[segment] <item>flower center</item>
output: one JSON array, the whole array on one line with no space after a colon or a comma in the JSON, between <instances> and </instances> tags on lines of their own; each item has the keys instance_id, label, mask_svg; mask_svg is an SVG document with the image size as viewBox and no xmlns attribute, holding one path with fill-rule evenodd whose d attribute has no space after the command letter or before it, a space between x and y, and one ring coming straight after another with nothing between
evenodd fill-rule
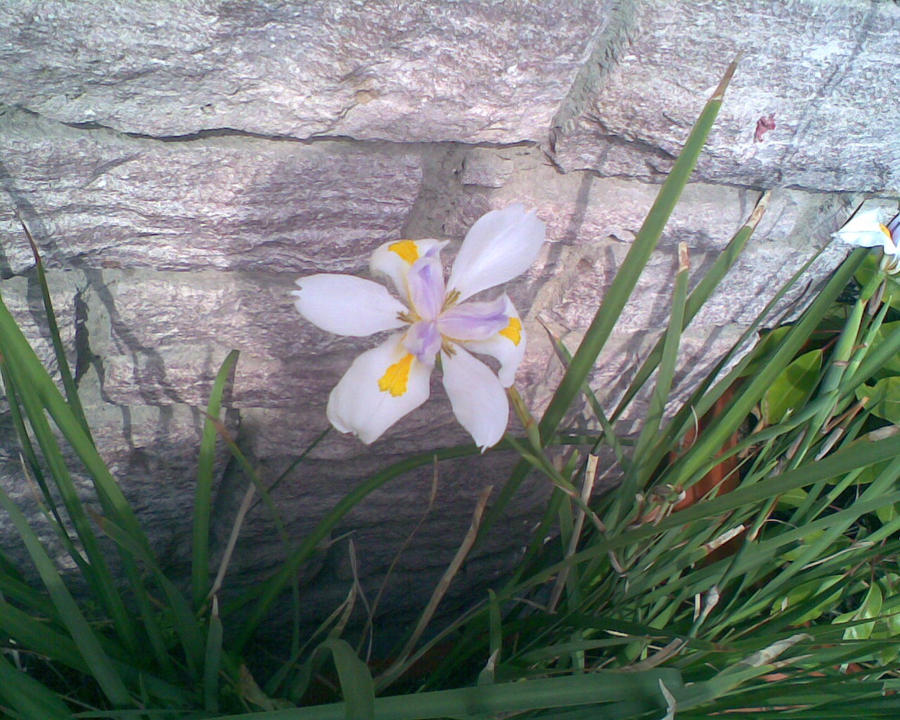
<instances>
[{"instance_id":1,"label":"flower center","mask_svg":"<svg viewBox=\"0 0 900 720\"><path fill-rule=\"evenodd\" d=\"M384 375L379 379L378 384L380 390L386 392L395 397L405 394L407 390L410 371L413 358L413 354L407 354L402 359L388 367Z\"/></svg>"}]
</instances>

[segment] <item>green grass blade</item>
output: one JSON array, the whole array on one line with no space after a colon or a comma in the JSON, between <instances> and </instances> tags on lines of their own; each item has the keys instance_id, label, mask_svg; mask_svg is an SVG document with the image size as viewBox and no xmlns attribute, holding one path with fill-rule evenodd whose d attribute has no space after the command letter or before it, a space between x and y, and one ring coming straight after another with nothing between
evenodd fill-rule
<instances>
[{"instance_id":1,"label":"green grass blade","mask_svg":"<svg viewBox=\"0 0 900 720\"><path fill-rule=\"evenodd\" d=\"M722 103L725 91L737 66L737 61L733 61L693 127L680 154L656 198L610 287L553 395L539 424L540 437L547 443L552 437L592 369L598 356L610 335L661 235L665 225L693 171ZM495 523L528 474L528 464L523 462L517 465L483 522L482 529L484 534Z\"/></svg>"},{"instance_id":2,"label":"green grass blade","mask_svg":"<svg viewBox=\"0 0 900 720\"><path fill-rule=\"evenodd\" d=\"M218 678L222 659L223 626L219 617L218 606L218 600L214 597L212 601L204 662L203 681L204 708L209 712L218 712L219 682Z\"/></svg>"},{"instance_id":3,"label":"green grass blade","mask_svg":"<svg viewBox=\"0 0 900 720\"><path fill-rule=\"evenodd\" d=\"M761 197L747 221L732 238L726 247L717 257L710 269L691 292L685 305L683 328L687 327L737 260L767 209L770 192L766 191ZM662 337L656 344L642 364L616 408L610 415L610 421L614 422L622 413L659 364L665 337Z\"/></svg>"},{"instance_id":4,"label":"green grass blade","mask_svg":"<svg viewBox=\"0 0 900 720\"><path fill-rule=\"evenodd\" d=\"M677 487L688 487L700 468L711 459L743 421L785 367L792 361L850 279L865 256L865 249L857 249L838 269L798 322L788 332L777 350L767 364L763 367L739 389L726 411L698 437L692 447L668 469L661 480Z\"/></svg>"},{"instance_id":5,"label":"green grass blade","mask_svg":"<svg viewBox=\"0 0 900 720\"><path fill-rule=\"evenodd\" d=\"M320 647L331 651L334 663L337 670L342 694L346 705L345 716L348 720L374 720L374 683L367 666L357 657L352 648L346 641L338 639L331 639L322 643Z\"/></svg>"},{"instance_id":6,"label":"green grass blade","mask_svg":"<svg viewBox=\"0 0 900 720\"><path fill-rule=\"evenodd\" d=\"M77 563L86 571L84 577L113 620L123 642L131 652L137 652L139 646L136 629L117 590L103 552L92 529L56 440L33 389L29 386L17 357L7 350L6 337L0 336L0 352L4 353L0 361L4 367L9 388L15 388L14 394L18 397L29 420L33 435L41 450L49 472L55 483L80 541L88 558L88 563ZM0 301L0 316L5 308Z\"/></svg>"},{"instance_id":7,"label":"green grass blade","mask_svg":"<svg viewBox=\"0 0 900 720\"><path fill-rule=\"evenodd\" d=\"M543 678L457 689L378 698L374 699L374 720L425 720L433 718L461 718L504 717L511 713L582 706L593 706L594 717L605 717L603 703L613 703L640 699L658 714L666 709L665 699L660 690L660 681L673 692L684 688L680 672L670 667L640 672L625 672L603 671L567 677ZM218 716L209 720L343 720L352 716L347 714L344 703L332 704L242 715Z\"/></svg>"},{"instance_id":8,"label":"green grass blade","mask_svg":"<svg viewBox=\"0 0 900 720\"><path fill-rule=\"evenodd\" d=\"M38 681L13 667L4 657L0 654L0 709L4 704L20 717L26 720L72 720L72 716L65 705L56 694Z\"/></svg>"},{"instance_id":9,"label":"green grass blade","mask_svg":"<svg viewBox=\"0 0 900 720\"><path fill-rule=\"evenodd\" d=\"M62 580L25 518L6 493L0 488L0 505L5 510L17 531L34 563L62 621L68 629L84 660L91 670L91 674L111 703L117 706L127 706L131 704L131 699L121 679Z\"/></svg>"},{"instance_id":10,"label":"green grass blade","mask_svg":"<svg viewBox=\"0 0 900 720\"><path fill-rule=\"evenodd\" d=\"M737 509L768 501L786 491L823 480L834 478L863 467L900 456L900 434L872 442L858 442L827 457L749 486L742 486L728 493L678 511L654 525L643 525L614 537L596 540L590 547L580 551L565 561L544 568L515 587L505 588L496 594L502 602L522 594L527 587L533 587L547 582L571 563L586 562L621 547L636 545L664 532L709 517L715 517ZM835 513L797 530L786 531L777 540L783 544L802 540L805 533L841 520L841 513ZM865 502L858 502L852 510L840 512L860 514L873 511L882 504L900 501L900 490L886 496Z\"/></svg>"},{"instance_id":11,"label":"green grass blade","mask_svg":"<svg viewBox=\"0 0 900 720\"><path fill-rule=\"evenodd\" d=\"M18 376L16 380L18 387L30 387L39 398L70 445L79 457L92 478L97 494L107 513L136 537L146 540L129 504L76 416L53 382L25 338L5 304L0 301L0 349L10 366L16 368Z\"/></svg>"},{"instance_id":12,"label":"green grass blade","mask_svg":"<svg viewBox=\"0 0 900 720\"><path fill-rule=\"evenodd\" d=\"M77 648L70 638L58 632L47 622L36 619L34 608L29 608L30 612L25 612L0 598L0 632L15 640L18 646L28 651L87 674L89 670Z\"/></svg>"},{"instance_id":13,"label":"green grass blade","mask_svg":"<svg viewBox=\"0 0 900 720\"><path fill-rule=\"evenodd\" d=\"M141 561L152 574L168 600L168 609L171 611L175 629L182 644L190 673L194 677L203 660L205 645L196 620L187 600L173 583L168 579L159 566L153 554L148 551L132 535L109 519L98 515L94 519L106 535L128 554Z\"/></svg>"},{"instance_id":14,"label":"green grass blade","mask_svg":"<svg viewBox=\"0 0 900 720\"><path fill-rule=\"evenodd\" d=\"M68 402L85 433L90 437L90 431L77 390L77 387L68 363L59 330L42 261L36 244L29 230L20 217L19 219L34 256L38 282L40 287L47 320L47 324L59 370Z\"/></svg>"},{"instance_id":15,"label":"green grass blade","mask_svg":"<svg viewBox=\"0 0 900 720\"><path fill-rule=\"evenodd\" d=\"M652 253L673 210L699 158L722 103L725 91L737 66L736 60L728 67L721 81L696 122L679 156L657 196L596 314L548 406L539 424L542 438L549 438L558 426L594 365Z\"/></svg>"},{"instance_id":16,"label":"green grass blade","mask_svg":"<svg viewBox=\"0 0 900 720\"><path fill-rule=\"evenodd\" d=\"M735 355L744 347L744 343L766 322L772 322L770 315L789 289L794 286L821 254L821 250L803 264L788 281L771 299L741 335L730 351L718 362L663 431L647 462L650 467L658 467L669 450L689 426L693 426L696 417L705 415L708 410L712 408L726 390L748 375L747 369L755 359L753 353L749 353L735 365L725 377L718 379L723 369L733 362Z\"/></svg>"},{"instance_id":17,"label":"green grass blade","mask_svg":"<svg viewBox=\"0 0 900 720\"><path fill-rule=\"evenodd\" d=\"M665 335L657 375L656 385L652 394L643 427L634 450L631 476L626 484L631 485L620 494L624 497L633 497L634 493L653 469L639 465L646 449L656 438L671 388L675 372L677 357L684 322L689 273L689 264L686 245L680 244L679 249L679 266L675 282L670 319Z\"/></svg>"},{"instance_id":18,"label":"green grass blade","mask_svg":"<svg viewBox=\"0 0 900 720\"><path fill-rule=\"evenodd\" d=\"M205 600L209 584L209 532L211 505L211 494L217 435L216 425L208 418L219 418L222 397L226 382L232 371L238 358L238 351L231 351L226 357L217 373L209 399L199 455L194 511L192 565L192 595L194 608L199 609Z\"/></svg>"}]
</instances>

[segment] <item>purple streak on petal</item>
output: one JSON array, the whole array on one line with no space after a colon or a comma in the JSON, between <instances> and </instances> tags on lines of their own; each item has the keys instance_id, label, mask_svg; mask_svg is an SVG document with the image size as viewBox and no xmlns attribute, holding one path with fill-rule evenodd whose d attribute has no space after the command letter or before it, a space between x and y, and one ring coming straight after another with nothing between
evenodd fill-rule
<instances>
[{"instance_id":1,"label":"purple streak on petal","mask_svg":"<svg viewBox=\"0 0 900 720\"><path fill-rule=\"evenodd\" d=\"M438 329L442 335L458 340L468 341L483 340L490 338L508 326L510 317L506 312L506 304L504 298L500 297L493 301L485 302L468 302L453 307L441 314L437 321Z\"/></svg>"},{"instance_id":2,"label":"purple streak on petal","mask_svg":"<svg viewBox=\"0 0 900 720\"><path fill-rule=\"evenodd\" d=\"M423 321L413 324L407 332L403 340L403 345L408 352L416 356L418 360L428 366L433 367L436 354L441 349L442 338L434 322Z\"/></svg>"},{"instance_id":3,"label":"purple streak on petal","mask_svg":"<svg viewBox=\"0 0 900 720\"><path fill-rule=\"evenodd\" d=\"M410 301L417 314L424 320L434 320L440 312L444 302L445 290L443 272L438 255L428 253L423 257L417 260L410 268L407 278L410 296Z\"/></svg>"}]
</instances>

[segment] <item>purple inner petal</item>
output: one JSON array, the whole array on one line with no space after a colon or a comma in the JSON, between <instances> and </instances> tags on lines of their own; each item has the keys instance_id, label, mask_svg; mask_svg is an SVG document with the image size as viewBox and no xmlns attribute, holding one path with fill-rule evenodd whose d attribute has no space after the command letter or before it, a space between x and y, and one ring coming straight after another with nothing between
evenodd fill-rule
<instances>
[{"instance_id":1,"label":"purple inner petal","mask_svg":"<svg viewBox=\"0 0 900 720\"><path fill-rule=\"evenodd\" d=\"M509 323L510 316L505 312L505 299L501 297L493 301L485 302L468 302L453 307L441 314L437 321L437 327L442 335L459 340L485 340L506 328Z\"/></svg>"},{"instance_id":2,"label":"purple inner petal","mask_svg":"<svg viewBox=\"0 0 900 720\"><path fill-rule=\"evenodd\" d=\"M403 340L403 344L407 351L416 356L419 361L433 368L434 359L442 344L442 338L434 322L423 321L413 324L407 332Z\"/></svg>"},{"instance_id":3,"label":"purple inner petal","mask_svg":"<svg viewBox=\"0 0 900 720\"><path fill-rule=\"evenodd\" d=\"M417 314L424 320L434 320L442 309L445 293L445 286L442 268L437 254L428 253L412 265L407 276L410 301Z\"/></svg>"}]
</instances>

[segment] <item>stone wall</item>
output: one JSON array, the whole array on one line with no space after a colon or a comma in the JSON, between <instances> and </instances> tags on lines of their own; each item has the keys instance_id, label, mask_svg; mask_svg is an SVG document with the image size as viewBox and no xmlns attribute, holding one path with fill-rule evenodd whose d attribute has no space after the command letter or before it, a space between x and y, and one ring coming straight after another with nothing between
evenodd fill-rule
<instances>
[{"instance_id":1,"label":"stone wall","mask_svg":"<svg viewBox=\"0 0 900 720\"><path fill-rule=\"evenodd\" d=\"M365 273L370 252L386 240L439 236L458 241L481 213L519 200L535 208L548 227L548 243L537 265L508 289L526 319L531 344L518 384L537 412L561 373L536 319L540 319L576 346L697 115L733 55L744 53L706 152L592 379L601 396L612 400L663 327L677 241L687 242L698 278L767 189L774 190L769 211L741 261L685 337L678 389L682 396L736 339L777 288L823 244L865 194L900 195L900 135L895 107L900 9L896 2L587 0L418 2L367 1L118 3L10 1L0 9L0 291L51 366L31 255L15 214L29 224L46 262L64 335L97 439L174 573L186 573L193 478L201 416L214 373L230 348L242 351L227 405L238 439L270 479L324 429L326 396L355 355L372 342L330 336L298 318L289 294L298 275L325 271ZM463 441L437 383L431 400L370 447L333 432L276 492L290 535L299 539L346 490L402 454ZM440 467L436 510L401 560L383 606L398 612L420 607L464 534L476 498L485 484L501 482L513 459L495 452L480 459ZM339 531L354 538L364 585L372 589L428 503L432 471L427 469L389 484L351 515ZM507 528L471 560L453 592L476 594L511 562L548 489L536 478L522 493ZM230 590L252 581L278 561L283 547L264 511L252 514L226 585ZM346 538L338 541L306 575L304 606L312 619L346 593L350 580ZM226 473L217 487L215 531L220 549L246 483ZM8 426L3 432L3 485L22 490ZM810 289L841 260L846 249L829 248L809 274ZM12 547L15 540L0 520L0 545Z\"/></svg>"}]
</instances>

